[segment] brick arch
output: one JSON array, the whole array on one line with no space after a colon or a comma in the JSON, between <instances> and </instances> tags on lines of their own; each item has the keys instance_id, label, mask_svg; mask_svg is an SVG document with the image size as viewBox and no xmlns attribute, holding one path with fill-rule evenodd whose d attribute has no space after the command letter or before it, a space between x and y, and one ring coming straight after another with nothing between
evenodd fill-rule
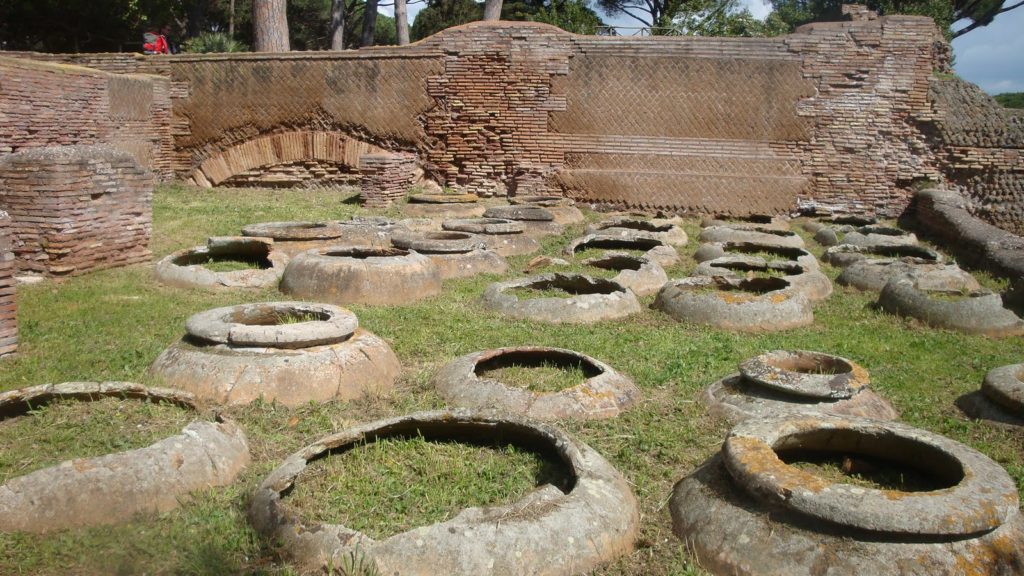
<instances>
[{"instance_id":1,"label":"brick arch","mask_svg":"<svg viewBox=\"0 0 1024 576\"><path fill-rule=\"evenodd\" d=\"M230 147L201 162L193 171L191 177L196 184L205 187L216 186L236 175L262 167L307 160L314 160L341 164L358 170L360 155L385 152L385 150L374 145L352 138L345 134L336 132L293 131L262 136Z\"/></svg>"}]
</instances>

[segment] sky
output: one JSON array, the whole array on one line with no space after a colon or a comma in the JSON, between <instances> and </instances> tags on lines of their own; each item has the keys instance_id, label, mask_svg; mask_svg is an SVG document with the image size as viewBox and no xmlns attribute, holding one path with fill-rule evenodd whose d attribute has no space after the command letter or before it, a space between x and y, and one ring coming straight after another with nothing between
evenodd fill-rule
<instances>
[{"instance_id":1,"label":"sky","mask_svg":"<svg viewBox=\"0 0 1024 576\"><path fill-rule=\"evenodd\" d=\"M1024 7L999 15L990 25L979 28L954 40L953 45L955 58L954 65L955 71L963 78L978 85L991 95L1006 92L1024 92ZM742 0L756 18L765 18L771 10L770 4L761 0ZM637 22L625 16L610 18L602 14L605 21L612 26L639 26ZM408 5L410 24L426 2ZM381 11L393 16L393 7L381 7ZM630 33L623 29L621 33Z\"/></svg>"}]
</instances>

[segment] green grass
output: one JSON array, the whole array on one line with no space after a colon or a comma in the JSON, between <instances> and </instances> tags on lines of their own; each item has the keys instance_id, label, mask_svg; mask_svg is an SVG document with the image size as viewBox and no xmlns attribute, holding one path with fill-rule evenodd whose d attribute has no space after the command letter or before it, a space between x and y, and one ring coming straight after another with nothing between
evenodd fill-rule
<instances>
[{"instance_id":1,"label":"green grass","mask_svg":"<svg viewBox=\"0 0 1024 576\"><path fill-rule=\"evenodd\" d=\"M261 541L245 521L248 497L262 479L289 454L324 436L363 421L445 406L428 382L443 364L461 355L488 348L529 345L569 348L592 356L630 376L643 391L640 403L614 420L562 423L568 432L595 448L627 477L641 506L641 532L636 551L596 573L604 576L700 574L699 568L673 533L666 504L673 484L718 450L728 428L708 415L697 399L704 387L735 370L738 363L762 352L779 348L817 350L850 358L869 370L875 391L892 402L907 423L948 436L982 451L1005 467L1020 486L1024 486L1024 434L966 420L953 405L958 396L978 389L986 371L1024 358L1024 338L994 340L931 328L874 310L874 295L836 286L833 296L816 306L814 326L769 334L739 334L676 322L649 307L654 297L642 298L643 312L623 320L586 326L543 324L505 318L484 308L478 300L488 283L519 276L533 255L509 258L511 272L446 282L443 295L393 308L351 305L362 326L389 341L404 367L396 390L382 397L356 402L305 406L294 410L266 404L224 410L246 428L254 463L233 486L201 493L175 511L118 526L36 535L0 535L0 574L63 575L122 574L294 574L294 570L276 556L272 542ZM15 359L0 362L0 389L74 380L127 380L150 384L145 371L162 350L182 336L189 315L218 306L288 298L272 290L223 292L174 289L153 282L151 265L140 265L18 288L21 349ZM209 235L236 234L243 225L260 221L341 219L361 210L333 191L200 190L165 185L154 195L154 260L175 250L203 244ZM694 219L683 223L693 241L679 250L682 262L668 271L673 279L685 276L692 267L699 229ZM561 257L561 248L584 229L580 223L561 236L543 239L543 254ZM979 280L989 288L999 282L980 274ZM839 271L823 265L823 271L834 279ZM806 236L811 250L820 256L821 250Z\"/></svg>"},{"instance_id":2,"label":"green grass","mask_svg":"<svg viewBox=\"0 0 1024 576\"><path fill-rule=\"evenodd\" d=\"M513 387L524 388L537 392L558 392L579 385L588 378L581 364L562 365L550 362L543 362L537 365L522 365L516 364L478 372L478 376L488 378Z\"/></svg>"},{"instance_id":3,"label":"green grass","mask_svg":"<svg viewBox=\"0 0 1024 576\"><path fill-rule=\"evenodd\" d=\"M557 486L559 466L531 452L508 445L495 447L479 446L457 442L435 442L415 437L407 439L383 439L314 461L298 478L294 488L284 501L289 507L318 522L341 524L379 539L417 527L450 519L463 508L511 504L539 485L553 479Z\"/></svg>"},{"instance_id":4,"label":"green grass","mask_svg":"<svg viewBox=\"0 0 1024 576\"><path fill-rule=\"evenodd\" d=\"M248 270L254 270L263 268L260 262L255 260L229 259L225 258L211 258L201 266L213 272L228 272Z\"/></svg>"},{"instance_id":5,"label":"green grass","mask_svg":"<svg viewBox=\"0 0 1024 576\"><path fill-rule=\"evenodd\" d=\"M871 459L859 456L855 459L850 459L838 454L802 455L793 459L783 457L784 461L791 466L832 482L842 483L872 489L912 492L930 491L949 487L933 478L915 469L902 466L897 463L876 459ZM853 461L853 467L848 466Z\"/></svg>"},{"instance_id":6,"label":"green grass","mask_svg":"<svg viewBox=\"0 0 1024 576\"><path fill-rule=\"evenodd\" d=\"M180 433L181 429L197 416L195 412L167 403L153 403L129 399L106 398L93 401L64 400L35 408L25 415L0 421L0 484L15 477L74 458L88 458L147 446L166 437Z\"/></svg>"}]
</instances>

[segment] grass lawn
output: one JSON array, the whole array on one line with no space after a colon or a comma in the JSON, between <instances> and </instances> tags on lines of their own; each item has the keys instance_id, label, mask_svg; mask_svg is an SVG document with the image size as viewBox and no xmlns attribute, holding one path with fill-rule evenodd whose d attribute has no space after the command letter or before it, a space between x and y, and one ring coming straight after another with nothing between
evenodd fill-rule
<instances>
[{"instance_id":1,"label":"grass lawn","mask_svg":"<svg viewBox=\"0 0 1024 576\"><path fill-rule=\"evenodd\" d=\"M681 575L702 573L672 533L667 504L672 485L718 449L727 427L711 419L695 398L706 385L736 370L737 363L766 350L782 348L817 350L851 358L870 372L874 389L893 403L906 422L948 436L979 449L1007 468L1024 489L1024 435L966 420L952 404L959 395L978 389L987 369L1024 360L1024 339L995 340L932 329L873 310L874 295L837 287L833 296L816 307L814 326L780 333L745 335L678 323L649 307L654 296L641 299L645 310L629 319L586 326L560 326L505 319L481 307L478 297L490 282L519 276L532 256L510 258L510 273L447 282L442 295L406 306L380 307L352 306L362 326L388 340L405 368L397 389L389 395L357 402L307 406L292 410L266 403L226 411L243 425L250 440L254 465L232 486L199 494L176 511L122 525L41 535L0 534L0 574L294 574L292 569L249 529L245 516L248 494L285 456L325 435L363 421L445 405L428 384L434 372L454 357L486 348L522 345L556 346L588 354L632 377L644 393L639 405L614 420L564 424L566 429L598 450L628 478L642 506L642 533L634 553L598 573L606 575ZM204 292L163 287L152 279L152 265L141 265L19 287L20 350L16 359L0 362L0 390L63 381L129 380L147 384L146 369L159 353L183 334L185 319L198 311L233 304L286 298L273 291ZM512 449L438 445L414 439L356 450L321 461L308 475L309 484L292 492L296 503L330 520L345 519L379 535L447 517L463 506L512 500L545 476L545 462ZM176 249L204 244L207 236L237 234L243 225L262 221L338 219L362 211L342 194L320 190L202 190L164 185L154 194L154 261ZM103 437L126 436L111 448L145 445L156 428L132 418L113 417L120 411L145 410L124 401L103 409L103 417L82 419L80 411L28 416L39 420L30 437L18 420L0 425L0 453L7 454L28 440L41 448L36 460L22 448L15 459L0 459L0 475L53 462L45 447L60 443L60 458L90 455ZM695 265L690 256L697 247L697 219L684 226L692 241L671 274L677 278ZM581 224L543 242L545 254L562 257L561 248L585 227ZM395 494L403 485L425 505L417 508ZM378 515L372 525L359 516ZM831 278L839 271L822 265ZM61 438L77 438L70 448Z\"/></svg>"}]
</instances>

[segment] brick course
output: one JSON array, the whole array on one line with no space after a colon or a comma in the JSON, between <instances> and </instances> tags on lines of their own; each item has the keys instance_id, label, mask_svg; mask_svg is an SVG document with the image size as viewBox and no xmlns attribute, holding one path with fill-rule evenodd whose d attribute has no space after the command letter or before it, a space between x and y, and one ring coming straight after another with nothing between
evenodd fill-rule
<instances>
[{"instance_id":1,"label":"brick course","mask_svg":"<svg viewBox=\"0 0 1024 576\"><path fill-rule=\"evenodd\" d=\"M473 23L450 29L408 47L380 47L347 52L143 57L124 55L24 56L47 59L61 58L115 72L143 72L168 76L174 116L167 124L174 139L173 169L185 178L265 139L296 133L334 133L383 151L417 153L428 175L481 194L561 192L580 200L651 209L731 213L791 211L801 203L841 211L896 216L906 208L912 190L924 180L970 187L977 214L1009 229L1022 226L1019 135L994 137L991 129L941 114L942 96L934 91L934 72L948 71L950 49L930 19L910 16L877 17L871 12L852 8L850 21L812 24L779 38L579 37L539 23ZM217 174L223 182L237 175L318 158L291 158L274 163L275 154L248 156L269 164L241 163ZM981 95L962 93L946 107L975 109ZM959 137L946 139L936 122ZM991 144L970 143L986 137Z\"/></svg>"},{"instance_id":2,"label":"brick course","mask_svg":"<svg viewBox=\"0 0 1024 576\"><path fill-rule=\"evenodd\" d=\"M141 167L131 154L101 146L58 146L29 149L0 157L0 209L7 211L11 218L10 230L18 271L50 276L76 275L92 270L148 261L150 255L148 245L151 234L153 174Z\"/></svg>"},{"instance_id":3,"label":"brick course","mask_svg":"<svg viewBox=\"0 0 1024 576\"><path fill-rule=\"evenodd\" d=\"M16 291L14 278L15 268L15 258L12 249L12 240L11 219L6 212L0 210L0 358L15 353L17 346Z\"/></svg>"}]
</instances>

